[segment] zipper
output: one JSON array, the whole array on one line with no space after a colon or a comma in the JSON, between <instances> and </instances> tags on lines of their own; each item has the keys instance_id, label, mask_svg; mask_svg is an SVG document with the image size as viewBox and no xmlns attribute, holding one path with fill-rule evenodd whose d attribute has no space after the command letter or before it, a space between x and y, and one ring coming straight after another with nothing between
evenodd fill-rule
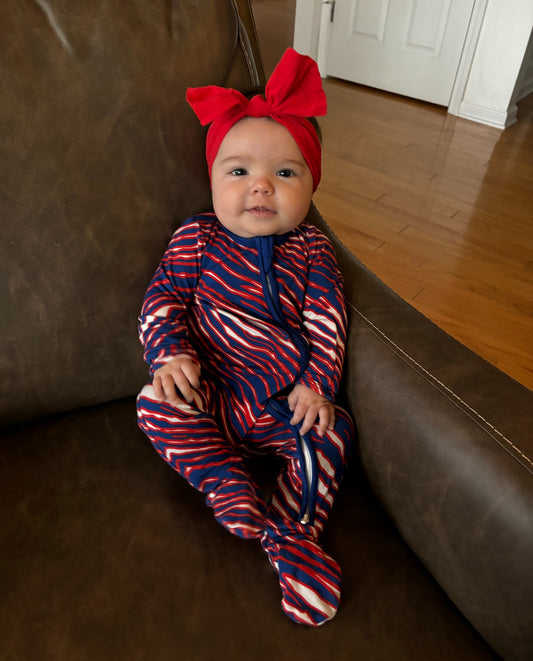
<instances>
[{"instance_id":1,"label":"zipper","mask_svg":"<svg viewBox=\"0 0 533 661\"><path fill-rule=\"evenodd\" d=\"M277 287L273 282L271 272L264 273L269 297L268 304L271 312L276 319L289 335L296 346L302 358L300 369L297 379L302 375L306 368L308 362L309 348L307 343L296 330L290 327L283 318L279 305L279 294L277 297Z\"/></svg>"},{"instance_id":2,"label":"zipper","mask_svg":"<svg viewBox=\"0 0 533 661\"><path fill-rule=\"evenodd\" d=\"M305 467L305 472L308 488L307 502L305 506L305 510L301 519L300 523L305 525L309 524L311 518L310 513L310 502L309 491L310 487L313 483L313 468L310 451L304 438L300 434L300 440L302 447Z\"/></svg>"},{"instance_id":3,"label":"zipper","mask_svg":"<svg viewBox=\"0 0 533 661\"><path fill-rule=\"evenodd\" d=\"M300 523L306 525L312 525L314 521L314 510L316 503L317 477L318 473L316 465L317 461L315 452L309 439L301 435L298 427L290 424L292 413L287 405L275 400L270 400L266 408L277 419L283 422L293 429L297 446L302 473L302 504L299 515ZM269 309L273 317L287 332L298 349L302 359L298 379L305 370L308 362L309 348L305 339L294 329L287 324L280 305L277 284L273 277L272 266L274 251L274 237L260 237L256 239L259 256L260 271L263 279L265 296Z\"/></svg>"},{"instance_id":4,"label":"zipper","mask_svg":"<svg viewBox=\"0 0 533 661\"><path fill-rule=\"evenodd\" d=\"M270 399L266 406L266 410L276 419L285 424L293 431L296 443L297 453L298 460L301 468L302 486L302 500L298 517L301 524L308 525L314 525L316 501L317 496L318 480L317 458L311 441L307 435L301 435L298 426L289 424L293 414L285 401Z\"/></svg>"},{"instance_id":5,"label":"zipper","mask_svg":"<svg viewBox=\"0 0 533 661\"><path fill-rule=\"evenodd\" d=\"M272 283L271 277L271 273L269 272L265 277L269 294L271 299L273 300L274 299Z\"/></svg>"}]
</instances>

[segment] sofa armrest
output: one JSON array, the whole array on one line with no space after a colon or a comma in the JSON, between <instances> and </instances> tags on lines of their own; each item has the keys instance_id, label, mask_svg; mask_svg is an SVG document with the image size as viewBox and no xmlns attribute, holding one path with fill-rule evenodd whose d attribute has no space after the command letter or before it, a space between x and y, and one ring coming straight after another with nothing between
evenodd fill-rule
<instances>
[{"instance_id":1,"label":"sofa armrest","mask_svg":"<svg viewBox=\"0 0 533 661\"><path fill-rule=\"evenodd\" d=\"M360 459L371 486L402 535L456 605L500 655L507 659L533 658L533 393L529 391L450 337L394 293L356 259L333 234L314 210L312 220L332 239L345 279L345 288L350 314L350 326L346 364L346 399L354 415L358 432Z\"/></svg>"}]
</instances>

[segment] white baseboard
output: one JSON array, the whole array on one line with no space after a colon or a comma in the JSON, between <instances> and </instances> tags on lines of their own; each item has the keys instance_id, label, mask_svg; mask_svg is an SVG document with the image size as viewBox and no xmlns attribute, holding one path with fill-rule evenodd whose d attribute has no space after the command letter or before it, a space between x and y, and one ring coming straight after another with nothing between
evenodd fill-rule
<instances>
[{"instance_id":1,"label":"white baseboard","mask_svg":"<svg viewBox=\"0 0 533 661\"><path fill-rule=\"evenodd\" d=\"M512 105L507 111L502 111L491 108L480 106L463 101L460 105L457 116L501 129L504 129L517 122L517 113L518 109L516 104Z\"/></svg>"}]
</instances>

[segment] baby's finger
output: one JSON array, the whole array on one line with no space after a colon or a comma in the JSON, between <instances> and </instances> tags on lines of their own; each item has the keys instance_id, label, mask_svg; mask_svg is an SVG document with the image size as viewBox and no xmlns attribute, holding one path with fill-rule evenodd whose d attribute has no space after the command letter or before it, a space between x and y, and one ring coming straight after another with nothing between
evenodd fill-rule
<instances>
[{"instance_id":1,"label":"baby's finger","mask_svg":"<svg viewBox=\"0 0 533 661\"><path fill-rule=\"evenodd\" d=\"M297 395L294 390L288 395L287 401L290 411L293 412L297 403L298 400Z\"/></svg>"},{"instance_id":2,"label":"baby's finger","mask_svg":"<svg viewBox=\"0 0 533 661\"><path fill-rule=\"evenodd\" d=\"M294 406L293 415L290 421L290 425L298 425L304 418L307 408L300 402Z\"/></svg>"},{"instance_id":3,"label":"baby's finger","mask_svg":"<svg viewBox=\"0 0 533 661\"><path fill-rule=\"evenodd\" d=\"M334 408L329 404L321 407L318 415L319 419L318 432L320 436L323 436L327 430L333 430L335 423L335 417Z\"/></svg>"},{"instance_id":4,"label":"baby's finger","mask_svg":"<svg viewBox=\"0 0 533 661\"><path fill-rule=\"evenodd\" d=\"M317 416L317 411L315 407L309 407L305 415L304 420L300 429L300 434L304 435L310 431L315 423Z\"/></svg>"},{"instance_id":5,"label":"baby's finger","mask_svg":"<svg viewBox=\"0 0 533 661\"><path fill-rule=\"evenodd\" d=\"M182 402L176 390L174 378L171 374L163 374L154 378L154 390L156 393L160 393L160 399L165 401L175 406L179 406ZM156 384L158 384L158 388Z\"/></svg>"},{"instance_id":6,"label":"baby's finger","mask_svg":"<svg viewBox=\"0 0 533 661\"><path fill-rule=\"evenodd\" d=\"M152 385L155 399L162 402L165 398L165 394L162 385L160 377L156 375L153 379Z\"/></svg>"},{"instance_id":7,"label":"baby's finger","mask_svg":"<svg viewBox=\"0 0 533 661\"><path fill-rule=\"evenodd\" d=\"M195 389L199 389L200 385L200 378L201 370L199 365L191 361L183 366L183 373L187 379L191 387Z\"/></svg>"},{"instance_id":8,"label":"baby's finger","mask_svg":"<svg viewBox=\"0 0 533 661\"><path fill-rule=\"evenodd\" d=\"M188 403L193 402L194 390L189 381L186 375L180 370L173 375L173 381L175 385L174 392L175 394L177 388L181 397Z\"/></svg>"},{"instance_id":9,"label":"baby's finger","mask_svg":"<svg viewBox=\"0 0 533 661\"><path fill-rule=\"evenodd\" d=\"M197 391L194 391L193 398L193 402L192 402L198 411L205 412L204 405L201 397Z\"/></svg>"},{"instance_id":10,"label":"baby's finger","mask_svg":"<svg viewBox=\"0 0 533 661\"><path fill-rule=\"evenodd\" d=\"M335 417L335 408L332 406L329 407L330 411L330 416L329 423L327 427L328 430L333 430L335 427L336 418Z\"/></svg>"}]
</instances>

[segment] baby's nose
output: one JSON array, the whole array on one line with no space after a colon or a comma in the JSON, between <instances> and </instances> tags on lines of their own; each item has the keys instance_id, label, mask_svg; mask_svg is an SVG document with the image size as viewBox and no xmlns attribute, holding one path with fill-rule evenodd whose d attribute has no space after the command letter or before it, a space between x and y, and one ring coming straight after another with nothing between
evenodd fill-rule
<instances>
[{"instance_id":1,"label":"baby's nose","mask_svg":"<svg viewBox=\"0 0 533 661\"><path fill-rule=\"evenodd\" d=\"M253 193L256 194L262 194L264 195L273 193L273 186L269 178L265 177L259 177L254 180L252 185Z\"/></svg>"}]
</instances>

